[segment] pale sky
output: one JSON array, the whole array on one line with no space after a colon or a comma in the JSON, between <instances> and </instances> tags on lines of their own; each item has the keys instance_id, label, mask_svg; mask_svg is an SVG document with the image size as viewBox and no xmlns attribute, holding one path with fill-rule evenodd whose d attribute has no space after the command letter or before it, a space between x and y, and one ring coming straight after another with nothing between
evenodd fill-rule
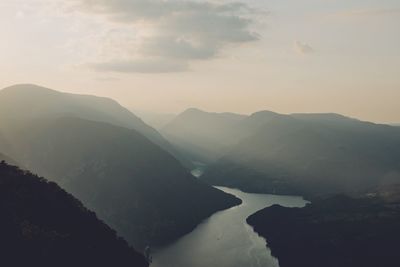
<instances>
[{"instance_id":1,"label":"pale sky","mask_svg":"<svg viewBox=\"0 0 400 267\"><path fill-rule=\"evenodd\" d=\"M376 122L400 122L400 0L240 0L236 1L190 0L0 0L0 88L19 83L32 83L63 91L111 97L130 108L160 112L177 113L189 107L197 107L208 111L250 113L260 110L270 110L283 113L304 112L334 112Z\"/></svg>"}]
</instances>

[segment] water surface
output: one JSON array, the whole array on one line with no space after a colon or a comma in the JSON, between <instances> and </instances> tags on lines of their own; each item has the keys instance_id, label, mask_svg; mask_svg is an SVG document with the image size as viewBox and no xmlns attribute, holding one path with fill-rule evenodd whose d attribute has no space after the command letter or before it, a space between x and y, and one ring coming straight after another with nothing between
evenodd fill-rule
<instances>
[{"instance_id":1,"label":"water surface","mask_svg":"<svg viewBox=\"0 0 400 267\"><path fill-rule=\"evenodd\" d=\"M290 196L282 196L262 194L253 194L245 193L239 190L222 187L217 187L218 189L234 195L243 200L242 205L235 207L216 213L202 223L192 232L186 235L174 243L160 250L153 253L153 262L151 267L262 267L279 267L277 259L271 256L270 250L266 248L266 243L265 239L257 235L253 230L246 222L246 218L259 210L272 205L277 204L288 207L303 207L307 202L300 197Z\"/></svg>"}]
</instances>

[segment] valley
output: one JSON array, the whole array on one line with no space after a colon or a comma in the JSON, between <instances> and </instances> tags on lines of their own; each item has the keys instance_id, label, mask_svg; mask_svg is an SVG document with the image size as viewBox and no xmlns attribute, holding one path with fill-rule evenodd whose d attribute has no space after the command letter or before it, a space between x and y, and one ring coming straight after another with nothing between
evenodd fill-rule
<instances>
[{"instance_id":1,"label":"valley","mask_svg":"<svg viewBox=\"0 0 400 267\"><path fill-rule=\"evenodd\" d=\"M0 267L363 267L400 267L398 252L400 241L400 0L286 0L0 0Z\"/></svg>"},{"instance_id":2,"label":"valley","mask_svg":"<svg viewBox=\"0 0 400 267\"><path fill-rule=\"evenodd\" d=\"M20 85L0 90L0 131L8 145L4 153L25 168L58 184L83 202L87 207L96 212L99 217L112 227L132 245L139 250L144 250L148 246L162 245L171 242L194 229L199 222L218 211L240 204L240 200L215 188L193 177L180 161L168 150L169 144L157 131L143 123L140 119L112 100L97 97L61 93L57 91L37 86L27 85Z\"/></svg>"},{"instance_id":3,"label":"valley","mask_svg":"<svg viewBox=\"0 0 400 267\"><path fill-rule=\"evenodd\" d=\"M351 257L351 261L336 261L343 266L372 266L367 264L378 263L378 258L371 255L383 255L390 263L395 261L389 247L398 237L394 235L390 239L385 227L394 233L400 212L397 207L400 178L400 129L389 125L369 123L337 114L280 114L264 110L250 115L227 113L211 113L192 108L170 119L158 131L113 100L94 96L69 94L34 85L25 84L6 88L0 92L0 159L2 166L18 176L31 175L30 179L42 181L37 175L44 177L70 194L92 211L132 249L143 267L148 259L151 267L204 267L209 266L232 267L292 267L301 259L300 267L326 265L324 259L341 252L343 259ZM343 242L342 233L362 240L362 244L375 243L380 246L369 246L364 249L377 251L364 259L360 251L350 256L337 248ZM321 250L309 243L300 250L295 247L307 242L307 236L313 236L312 242L317 242ZM88 260L94 256L88 247L82 247L82 253L88 253ZM360 237L376 228L376 235ZM6 162L29 172L25 173L14 167L6 167ZM352 249L358 244L349 242L348 246ZM0 179L0 189L7 191ZM22 206L18 206L16 212L22 211ZM311 257L316 253L324 257Z\"/></svg>"}]
</instances>

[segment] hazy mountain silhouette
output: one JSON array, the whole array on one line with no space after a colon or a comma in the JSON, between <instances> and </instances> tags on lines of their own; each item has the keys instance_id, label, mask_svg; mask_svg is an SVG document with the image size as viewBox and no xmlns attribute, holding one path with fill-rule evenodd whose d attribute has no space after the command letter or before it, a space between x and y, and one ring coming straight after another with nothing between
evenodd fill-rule
<instances>
[{"instance_id":1,"label":"hazy mountain silhouette","mask_svg":"<svg viewBox=\"0 0 400 267\"><path fill-rule=\"evenodd\" d=\"M312 203L304 208L287 208L276 206L264 209L249 217L246 221L261 235L267 238L272 254L278 258L281 267L318 267L322 266L331 267L373 267L377 266L394 267L399 266L400 262L398 255L397 245L400 238L399 224L400 218L400 185L380 188L362 197L334 196L323 199L313 199Z\"/></svg>"},{"instance_id":2,"label":"hazy mountain silhouette","mask_svg":"<svg viewBox=\"0 0 400 267\"><path fill-rule=\"evenodd\" d=\"M194 161L208 162L212 162L221 157L231 145L235 144L236 139L233 138L234 126L247 116L230 113L211 113L192 108L187 110L180 114L169 123L165 127L161 129L161 133L173 144Z\"/></svg>"},{"instance_id":3,"label":"hazy mountain silhouette","mask_svg":"<svg viewBox=\"0 0 400 267\"><path fill-rule=\"evenodd\" d=\"M288 117L289 116L280 114L270 111L261 111L254 113L244 118L235 125L235 132L231 134L236 135L236 140L239 141L244 138L246 138L250 137L258 130L266 124L273 120L278 119L288 119Z\"/></svg>"},{"instance_id":4,"label":"hazy mountain silhouette","mask_svg":"<svg viewBox=\"0 0 400 267\"><path fill-rule=\"evenodd\" d=\"M162 130L163 135L193 159L211 164L202 178L213 184L235 187L248 191L274 193L307 194L337 192L346 192L365 189L378 184L400 181L400 137L399 128L363 122L337 114L300 114L284 115L268 111L261 111L248 116L243 115L210 113L194 109L189 109L178 116Z\"/></svg>"},{"instance_id":5,"label":"hazy mountain silhouette","mask_svg":"<svg viewBox=\"0 0 400 267\"><path fill-rule=\"evenodd\" d=\"M255 113L250 116L231 113L214 113L202 111L198 109L192 108L182 113L160 130L164 136L172 143L181 149L181 152L189 156L195 161L210 163L214 162L224 155L241 140L250 136L261 127L274 118L283 118L287 115L283 115L269 111L262 111Z\"/></svg>"},{"instance_id":6,"label":"hazy mountain silhouette","mask_svg":"<svg viewBox=\"0 0 400 267\"><path fill-rule=\"evenodd\" d=\"M308 114L276 115L269 113L257 113L242 121L240 125L245 125L250 120L261 122L253 134L243 139L219 160L208 169L201 178L213 184L237 187L248 191L291 194L317 194L362 190L376 185L400 181L400 128L364 122L334 114Z\"/></svg>"},{"instance_id":7,"label":"hazy mountain silhouette","mask_svg":"<svg viewBox=\"0 0 400 267\"><path fill-rule=\"evenodd\" d=\"M17 124L24 124L24 121L37 118L48 117L62 117L69 116L108 123L136 130L166 150L183 162L187 166L191 165L181 157L175 150L156 130L149 126L127 109L123 107L114 100L107 98L88 95L80 95L60 92L50 89L30 84L21 84L8 87L0 91L0 129L14 128Z\"/></svg>"},{"instance_id":8,"label":"hazy mountain silhouette","mask_svg":"<svg viewBox=\"0 0 400 267\"><path fill-rule=\"evenodd\" d=\"M86 209L79 201L63 190L54 183L49 182L30 173L8 165L0 161L0 211L1 215L0 226L0 249L1 253L0 265L5 266L113 266L121 266L144 267L148 265L144 257L128 246L127 242L117 236L114 231L98 219L94 213Z\"/></svg>"},{"instance_id":9,"label":"hazy mountain silhouette","mask_svg":"<svg viewBox=\"0 0 400 267\"><path fill-rule=\"evenodd\" d=\"M131 109L134 114L141 118L144 122L158 130L163 128L165 126L176 117L176 114L168 113L161 113L146 111L141 110Z\"/></svg>"},{"instance_id":10,"label":"hazy mountain silhouette","mask_svg":"<svg viewBox=\"0 0 400 267\"><path fill-rule=\"evenodd\" d=\"M101 122L90 121L77 118L45 118L30 121L12 133L16 160L31 170L56 182L79 199L89 208L93 210L105 221L136 247L142 249L147 245L157 245L164 244L192 230L199 222L217 211L240 203L240 201L232 196L215 189L191 176L176 159L136 131Z\"/></svg>"}]
</instances>

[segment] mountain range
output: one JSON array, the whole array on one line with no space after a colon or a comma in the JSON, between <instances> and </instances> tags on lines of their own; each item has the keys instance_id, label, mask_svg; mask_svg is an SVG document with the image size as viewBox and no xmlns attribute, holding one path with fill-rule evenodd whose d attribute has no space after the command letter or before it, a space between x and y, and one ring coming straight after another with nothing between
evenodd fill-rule
<instances>
[{"instance_id":1,"label":"mountain range","mask_svg":"<svg viewBox=\"0 0 400 267\"><path fill-rule=\"evenodd\" d=\"M36 256L36 249L54 255L63 258L61 248L72 251L73 255L85 252L82 263L109 246L111 254L100 258L105 263L117 255L120 261L146 266L144 258L128 246L132 246L139 251L148 251L149 247L161 247L192 231L199 223L214 213L241 204L240 199L216 189L213 185L237 188L247 192L301 195L313 201L312 205L304 209L287 210L276 206L260 212L248 219L262 235L272 238L273 253L283 257L282 266L290 266L291 252L280 247L280 240L263 228L271 224L271 231L281 231L279 222L304 218L289 226L312 235L325 247L326 236L340 244L344 241L337 236L342 232L331 232L330 224L343 226L350 235L358 237L376 227L380 232L371 239L362 239L364 244L388 237L383 225L397 219L398 193L390 189L400 182L400 127L362 121L337 114L280 114L269 111L260 111L250 115L205 112L198 109L189 109L172 119L158 131L113 100L93 96L69 94L25 83L0 90L0 160L30 171L22 171L3 162L0 166L1 207L17 224L4 220L2 227L5 235L8 228L13 229L5 240L14 246L33 251L27 259L44 260ZM50 215L55 215L68 222L57 210L65 207L74 224L84 220L80 228L73 224L71 229ZM288 233L281 239L295 244L307 237ZM351 219L354 214L367 220L365 224ZM326 251L315 248L314 252L330 257ZM337 261L338 265L351 266L352 262ZM196 177L191 174L192 166L201 166L193 172ZM109 226L128 242L122 241ZM30 173L46 177L51 183ZM87 235L78 235L79 231L87 231ZM109 240L108 246L103 245L104 240ZM359 228L362 232L350 232ZM371 188L380 188L371 193Z\"/></svg>"},{"instance_id":2,"label":"mountain range","mask_svg":"<svg viewBox=\"0 0 400 267\"><path fill-rule=\"evenodd\" d=\"M177 152L159 132L145 123L138 117L115 101L109 98L87 95L82 95L65 93L31 84L21 84L8 87L0 91L0 127L6 130L10 128L14 128L20 124L33 119L48 117L52 118L57 117L78 117L84 119L108 123L137 131L167 151L182 162L190 167L190 164L180 155Z\"/></svg>"},{"instance_id":3,"label":"mountain range","mask_svg":"<svg viewBox=\"0 0 400 267\"><path fill-rule=\"evenodd\" d=\"M162 146L154 142L154 138L161 136L128 111L111 100L95 97L66 94L36 86L22 85L8 88L0 92L0 130L9 145L6 153L26 168L57 183L84 203L83 204L97 213L99 217L116 230L132 245L141 250L148 246L158 246L168 243L190 231L201 221L215 212L239 204L241 200L216 189L193 177L185 167ZM133 128L138 126L142 131Z\"/></svg>"},{"instance_id":4,"label":"mountain range","mask_svg":"<svg viewBox=\"0 0 400 267\"><path fill-rule=\"evenodd\" d=\"M371 187L400 181L400 129L395 127L361 121L336 114L296 114L286 115L265 111L258 112L249 116L216 114L190 109L180 115L162 131L171 142L185 144L179 147L183 153L192 154L192 147L199 147L205 152L201 158L207 158L209 165L201 179L211 184L238 188L250 192L312 195L365 190ZM202 129L200 138L189 130L197 132L196 126Z\"/></svg>"}]
</instances>

